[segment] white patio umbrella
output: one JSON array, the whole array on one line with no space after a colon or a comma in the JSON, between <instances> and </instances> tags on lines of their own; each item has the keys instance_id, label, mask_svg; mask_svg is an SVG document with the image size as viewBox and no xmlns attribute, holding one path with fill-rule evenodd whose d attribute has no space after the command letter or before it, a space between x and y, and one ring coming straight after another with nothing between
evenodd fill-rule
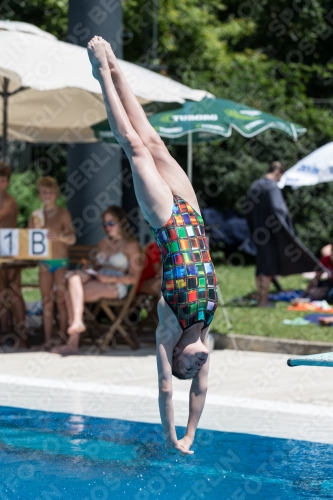
<instances>
[{"instance_id":1,"label":"white patio umbrella","mask_svg":"<svg viewBox=\"0 0 333 500\"><path fill-rule=\"evenodd\" d=\"M333 181L333 141L316 150L298 162L292 167L284 173L279 183L278 184L281 189L287 185L291 186L296 189L302 186L309 186L319 184L317 183L329 182Z\"/></svg>"},{"instance_id":2,"label":"white patio umbrella","mask_svg":"<svg viewBox=\"0 0 333 500\"><path fill-rule=\"evenodd\" d=\"M0 21L0 87L2 98L0 102L0 111L3 130L3 155L6 154L7 139L34 142L90 142L97 141L90 126L107 118L99 84L93 77L85 48L57 40L54 36L30 24L18 22ZM150 102L183 103L186 99L199 100L211 94L204 91L194 90L168 78L131 63L120 61L120 65L134 93L142 105Z\"/></svg>"}]
</instances>

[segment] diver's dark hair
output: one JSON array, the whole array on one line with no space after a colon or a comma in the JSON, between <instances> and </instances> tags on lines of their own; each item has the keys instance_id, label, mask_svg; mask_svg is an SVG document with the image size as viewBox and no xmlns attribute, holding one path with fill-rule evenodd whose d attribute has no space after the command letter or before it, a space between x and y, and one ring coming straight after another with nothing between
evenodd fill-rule
<instances>
[{"instance_id":1,"label":"diver's dark hair","mask_svg":"<svg viewBox=\"0 0 333 500\"><path fill-rule=\"evenodd\" d=\"M189 378L187 378L178 372L176 372L173 368L172 371L172 375L180 380L186 380Z\"/></svg>"},{"instance_id":2,"label":"diver's dark hair","mask_svg":"<svg viewBox=\"0 0 333 500\"><path fill-rule=\"evenodd\" d=\"M284 173L286 169L284 165L279 161L274 161L269 164L269 166L268 173L272 173L278 171L282 173Z\"/></svg>"}]
</instances>

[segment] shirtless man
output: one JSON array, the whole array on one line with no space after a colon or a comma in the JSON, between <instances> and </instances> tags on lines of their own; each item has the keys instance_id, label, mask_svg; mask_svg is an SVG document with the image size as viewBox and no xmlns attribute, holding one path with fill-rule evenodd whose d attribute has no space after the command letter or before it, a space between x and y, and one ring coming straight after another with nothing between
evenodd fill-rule
<instances>
[{"instance_id":1,"label":"shirtless man","mask_svg":"<svg viewBox=\"0 0 333 500\"><path fill-rule=\"evenodd\" d=\"M40 179L38 183L38 194L43 204L43 208L38 215L35 211L29 222L29 227L43 227L49 229L48 236L52 246L52 259L41 261L39 269L39 280L43 303L43 319L45 339L45 343L44 348L49 349L52 333L54 314L54 302L56 302L59 315L60 331L61 338L65 338L68 325L67 311L66 306L66 289L65 274L69 266L68 251L68 246L75 244L76 238L75 236L70 213L57 205L58 191L58 185L56 180L48 175Z\"/></svg>"},{"instance_id":2,"label":"shirtless man","mask_svg":"<svg viewBox=\"0 0 333 500\"><path fill-rule=\"evenodd\" d=\"M17 228L18 207L15 200L7 191L10 181L11 169L5 162L0 161L0 228ZM15 320L20 323L25 321L25 314L26 316L25 305L21 293L21 273L17 270L8 268L1 270L1 294L4 298L5 293L3 288L4 284L10 285L13 303L15 308ZM2 332L8 330L9 326L8 306L8 302L4 300L0 305L1 327Z\"/></svg>"}]
</instances>

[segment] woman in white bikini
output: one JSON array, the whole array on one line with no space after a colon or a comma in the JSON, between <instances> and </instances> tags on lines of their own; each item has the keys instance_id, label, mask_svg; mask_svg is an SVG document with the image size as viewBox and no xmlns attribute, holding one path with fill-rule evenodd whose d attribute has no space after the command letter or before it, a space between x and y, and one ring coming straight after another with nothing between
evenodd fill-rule
<instances>
[{"instance_id":1,"label":"woman in white bikini","mask_svg":"<svg viewBox=\"0 0 333 500\"><path fill-rule=\"evenodd\" d=\"M68 298L67 302L70 326L67 331L69 335L68 344L54 348L52 352L60 354L76 354L78 350L80 335L86 328L83 321L84 302L95 302L102 298L119 299L126 297L129 286L137 282L140 278L141 268L142 250L138 242L132 233L126 214L122 208L117 206L110 206L102 215L102 222L106 235L98 244L95 260L95 272L91 273L87 270L68 272Z\"/></svg>"}]
</instances>

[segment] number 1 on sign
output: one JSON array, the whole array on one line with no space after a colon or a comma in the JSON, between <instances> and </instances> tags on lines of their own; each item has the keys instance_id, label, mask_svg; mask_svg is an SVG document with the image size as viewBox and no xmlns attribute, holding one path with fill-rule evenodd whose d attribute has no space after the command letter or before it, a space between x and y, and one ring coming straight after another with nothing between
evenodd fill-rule
<instances>
[{"instance_id":1,"label":"number 1 on sign","mask_svg":"<svg viewBox=\"0 0 333 500\"><path fill-rule=\"evenodd\" d=\"M0 229L0 255L6 257L14 257L18 256L19 252L19 233L18 229Z\"/></svg>"},{"instance_id":2,"label":"number 1 on sign","mask_svg":"<svg viewBox=\"0 0 333 500\"><path fill-rule=\"evenodd\" d=\"M7 240L8 238L9 250L9 254L12 255L13 248L13 244L12 239L13 234L12 232L8 232L6 236L5 235L4 240Z\"/></svg>"}]
</instances>

